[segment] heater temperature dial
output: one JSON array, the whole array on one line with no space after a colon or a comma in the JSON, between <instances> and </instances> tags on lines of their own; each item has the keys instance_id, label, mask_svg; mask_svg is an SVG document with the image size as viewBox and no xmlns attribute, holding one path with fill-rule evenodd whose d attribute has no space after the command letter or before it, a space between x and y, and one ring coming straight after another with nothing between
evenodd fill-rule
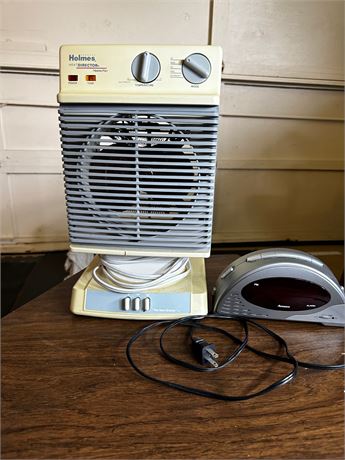
<instances>
[{"instance_id":1,"label":"heater temperature dial","mask_svg":"<svg viewBox=\"0 0 345 460\"><path fill-rule=\"evenodd\" d=\"M185 79L189 82L193 84L198 84L202 83L206 81L210 75L211 71L211 66L210 62L207 57L199 53L195 53L190 55L183 61L182 66L182 72Z\"/></svg>"},{"instance_id":2,"label":"heater temperature dial","mask_svg":"<svg viewBox=\"0 0 345 460\"><path fill-rule=\"evenodd\" d=\"M131 70L133 75L136 80L142 83L149 83L155 80L158 76L160 72L160 63L157 57L151 53L146 51L136 56L132 63Z\"/></svg>"}]
</instances>

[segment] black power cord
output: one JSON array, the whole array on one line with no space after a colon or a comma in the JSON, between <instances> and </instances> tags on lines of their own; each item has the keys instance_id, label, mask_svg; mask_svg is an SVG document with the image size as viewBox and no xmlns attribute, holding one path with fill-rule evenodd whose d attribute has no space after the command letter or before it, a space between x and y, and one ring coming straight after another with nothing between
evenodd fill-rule
<instances>
[{"instance_id":1,"label":"black power cord","mask_svg":"<svg viewBox=\"0 0 345 460\"><path fill-rule=\"evenodd\" d=\"M248 327L246 322L240 319L239 321L244 332L244 339L237 339L238 346L233 353L226 358L221 364L213 367L197 366L185 361L176 358L165 350L164 339L168 332L178 325L186 326L190 328L190 333L192 350L196 359L203 365L203 359L202 352L204 348L208 348L210 346L206 341L200 342L201 339L194 339L193 332L196 328L217 332L232 340L233 340L233 336L228 332L222 329L202 324L198 321L204 319L204 317L189 317L173 321L169 321L166 327L161 334L160 339L160 349L163 356L168 360L176 364L195 371L204 372L211 372L222 369L235 360L247 345L248 341ZM207 317L219 317L216 315L210 315Z\"/></svg>"},{"instance_id":2,"label":"black power cord","mask_svg":"<svg viewBox=\"0 0 345 460\"><path fill-rule=\"evenodd\" d=\"M135 333L128 342L126 350L127 359L136 372L142 376L154 382L185 392L205 397L226 401L242 401L263 395L290 382L296 378L299 366L305 368L325 370L345 369L345 364L321 364L298 361L290 352L285 340L267 327L248 318L228 317L215 314L205 316L195 316L174 320L159 321L146 326ZM132 347L137 340L149 331L165 324L159 340L161 353L168 361L194 371L201 372L213 372L222 369L230 364L246 349L262 357L290 364L293 369L283 377L259 391L242 396L226 395L183 385L155 377L142 370L134 361L132 355ZM166 350L164 340L168 333L178 326L189 327L189 334L191 342L191 349L196 359L200 362L201 367L177 358ZM218 357L214 346L193 334L196 329L211 331L221 334L238 345L236 349L219 364L213 359ZM265 352L248 345L249 336L248 325L255 327L274 339L284 350L285 355L276 355ZM221 328L200 323L204 318L211 318L219 320L231 320L236 321L242 326L243 338L237 337ZM213 367L206 367L209 363Z\"/></svg>"},{"instance_id":3,"label":"black power cord","mask_svg":"<svg viewBox=\"0 0 345 460\"><path fill-rule=\"evenodd\" d=\"M245 401L265 394L290 382L297 377L298 367L325 370L345 369L345 364L320 364L298 361L290 352L285 340L267 327L248 318L228 317L215 314L205 316L195 316L174 320L159 321L146 326L135 333L128 342L126 350L127 359L136 372L142 376L154 382L185 392L205 397L226 401ZM293 368L283 377L259 391L242 396L225 395L179 384L175 382L161 379L148 374L135 363L132 356L132 347L137 340L149 331L162 325L166 325L160 336L160 350L162 354L168 361L194 371L201 372L215 372L229 365L246 349L262 357L290 364ZM178 326L190 327L189 333L191 341L191 348L200 364L211 364L212 368L204 365L198 366L175 357L166 350L164 342L166 335ZM197 329L212 331L223 335L238 345L236 349L219 364L205 358L209 352L213 359L212 352L216 354L214 346L192 334ZM284 355L276 355L265 352L248 345L249 336L248 325L255 327L274 339L284 350ZM239 338L225 330L218 327L206 325L200 322L206 318L211 318L219 320L231 320L236 321L242 326L243 338Z\"/></svg>"}]
</instances>

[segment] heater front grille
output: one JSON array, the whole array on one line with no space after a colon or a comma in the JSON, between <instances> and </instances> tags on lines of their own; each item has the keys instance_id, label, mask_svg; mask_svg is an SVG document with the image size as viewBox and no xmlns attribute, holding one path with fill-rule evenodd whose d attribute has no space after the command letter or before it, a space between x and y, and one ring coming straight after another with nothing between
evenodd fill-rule
<instances>
[{"instance_id":1,"label":"heater front grille","mask_svg":"<svg viewBox=\"0 0 345 460\"><path fill-rule=\"evenodd\" d=\"M200 106L85 104L62 104L59 110L70 240L74 244L89 246L136 249L170 249L192 252L208 249L211 242L212 219L218 123L218 107Z\"/></svg>"}]
</instances>

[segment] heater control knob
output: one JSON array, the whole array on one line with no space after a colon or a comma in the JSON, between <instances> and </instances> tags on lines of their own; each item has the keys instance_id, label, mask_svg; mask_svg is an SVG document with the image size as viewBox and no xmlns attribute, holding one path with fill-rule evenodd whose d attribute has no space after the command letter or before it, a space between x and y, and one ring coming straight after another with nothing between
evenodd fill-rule
<instances>
[{"instance_id":1,"label":"heater control knob","mask_svg":"<svg viewBox=\"0 0 345 460\"><path fill-rule=\"evenodd\" d=\"M182 66L182 72L185 79L189 82L193 84L198 84L202 83L206 81L210 75L211 71L211 66L210 62L207 57L199 53L195 53L190 55L183 61Z\"/></svg>"},{"instance_id":2,"label":"heater control knob","mask_svg":"<svg viewBox=\"0 0 345 460\"><path fill-rule=\"evenodd\" d=\"M136 56L132 63L131 70L133 75L136 80L142 83L149 83L154 81L158 76L160 72L160 63L157 57L151 53L146 51Z\"/></svg>"}]
</instances>

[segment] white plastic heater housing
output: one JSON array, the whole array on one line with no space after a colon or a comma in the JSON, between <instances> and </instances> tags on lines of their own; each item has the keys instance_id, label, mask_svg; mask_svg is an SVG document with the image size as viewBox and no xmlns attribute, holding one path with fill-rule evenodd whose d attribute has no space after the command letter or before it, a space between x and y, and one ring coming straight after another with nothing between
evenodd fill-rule
<instances>
[{"instance_id":1,"label":"white plastic heater housing","mask_svg":"<svg viewBox=\"0 0 345 460\"><path fill-rule=\"evenodd\" d=\"M60 91L58 97L58 103L121 103L168 104L219 105L222 53L221 48L217 46L178 46L156 45L63 45L60 49ZM146 52L157 58L159 65L159 72L157 78L148 83L143 83L135 79L132 70L132 65L136 57ZM209 73L202 83L193 84L185 78L183 66L186 59L192 55L202 55L209 61L210 67ZM206 70L197 56L194 64L201 73ZM189 64L189 71L193 64L193 58Z\"/></svg>"},{"instance_id":2,"label":"white plastic heater housing","mask_svg":"<svg viewBox=\"0 0 345 460\"><path fill-rule=\"evenodd\" d=\"M222 52L218 46L108 45L63 45L60 50L60 91L58 95L66 196L71 247L74 251L106 254L175 257L208 257L210 253L217 143Z\"/></svg>"}]
</instances>

